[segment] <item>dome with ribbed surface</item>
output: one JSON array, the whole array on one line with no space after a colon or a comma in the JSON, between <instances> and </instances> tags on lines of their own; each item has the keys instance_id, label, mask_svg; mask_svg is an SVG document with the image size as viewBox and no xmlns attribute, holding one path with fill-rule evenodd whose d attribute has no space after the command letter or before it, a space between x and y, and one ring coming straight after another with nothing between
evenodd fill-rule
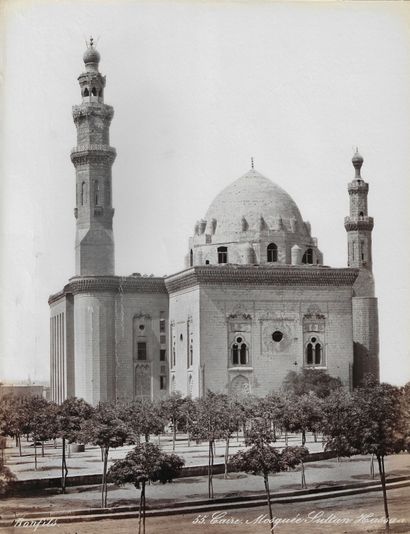
<instances>
[{"instance_id":1,"label":"dome with ribbed surface","mask_svg":"<svg viewBox=\"0 0 410 534\"><path fill-rule=\"evenodd\" d=\"M303 220L296 204L288 193L252 168L244 175L225 188L212 202L205 217L207 221L216 220L215 234L237 231L245 225L250 229L274 228L292 231L297 227L300 231L304 226Z\"/></svg>"},{"instance_id":2,"label":"dome with ribbed surface","mask_svg":"<svg viewBox=\"0 0 410 534\"><path fill-rule=\"evenodd\" d=\"M83 56L83 60L86 65L90 63L94 63L98 64L100 60L100 56L99 52L95 49L93 45L89 45Z\"/></svg>"}]
</instances>

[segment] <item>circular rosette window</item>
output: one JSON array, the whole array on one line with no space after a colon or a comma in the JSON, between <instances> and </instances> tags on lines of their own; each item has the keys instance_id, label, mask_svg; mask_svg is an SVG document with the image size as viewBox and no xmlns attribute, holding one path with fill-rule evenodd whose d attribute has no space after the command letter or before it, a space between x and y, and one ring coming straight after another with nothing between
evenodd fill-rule
<instances>
[{"instance_id":1,"label":"circular rosette window","mask_svg":"<svg viewBox=\"0 0 410 534\"><path fill-rule=\"evenodd\" d=\"M264 326L263 331L263 341L264 351L270 353L280 353L286 351L291 344L293 335L292 337L290 330L288 326L283 324L277 324L270 322Z\"/></svg>"}]
</instances>

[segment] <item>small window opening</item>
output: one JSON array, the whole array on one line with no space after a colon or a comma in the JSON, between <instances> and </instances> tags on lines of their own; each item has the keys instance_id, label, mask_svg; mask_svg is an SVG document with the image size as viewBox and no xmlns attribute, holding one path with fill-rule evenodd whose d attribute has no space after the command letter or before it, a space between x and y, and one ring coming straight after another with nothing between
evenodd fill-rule
<instances>
[{"instance_id":1,"label":"small window opening","mask_svg":"<svg viewBox=\"0 0 410 534\"><path fill-rule=\"evenodd\" d=\"M166 361L166 349L160 349L160 361Z\"/></svg>"},{"instance_id":2,"label":"small window opening","mask_svg":"<svg viewBox=\"0 0 410 534\"><path fill-rule=\"evenodd\" d=\"M227 247L221 246L220 248L219 246L217 250L218 254L218 263L220 264L224 264L228 263L228 260Z\"/></svg>"},{"instance_id":3,"label":"small window opening","mask_svg":"<svg viewBox=\"0 0 410 534\"><path fill-rule=\"evenodd\" d=\"M278 342L280 342L283 338L283 333L279 331L275 331L272 335L272 337L273 341Z\"/></svg>"},{"instance_id":4,"label":"small window opening","mask_svg":"<svg viewBox=\"0 0 410 534\"><path fill-rule=\"evenodd\" d=\"M193 264L193 251L191 248L190 253L190 265L192 268Z\"/></svg>"},{"instance_id":5,"label":"small window opening","mask_svg":"<svg viewBox=\"0 0 410 534\"><path fill-rule=\"evenodd\" d=\"M89 91L87 87L86 87L83 94L85 96L83 97L88 97L89 95Z\"/></svg>"},{"instance_id":6,"label":"small window opening","mask_svg":"<svg viewBox=\"0 0 410 534\"><path fill-rule=\"evenodd\" d=\"M302 263L305 264L313 264L313 250L310 248L308 248L305 252L302 258Z\"/></svg>"},{"instance_id":7,"label":"small window opening","mask_svg":"<svg viewBox=\"0 0 410 534\"><path fill-rule=\"evenodd\" d=\"M278 258L278 252L277 245L274 243L272 243L268 245L267 250L267 262L271 263L273 262L277 262Z\"/></svg>"},{"instance_id":8,"label":"small window opening","mask_svg":"<svg viewBox=\"0 0 410 534\"><path fill-rule=\"evenodd\" d=\"M97 96L97 91L95 87L93 87L91 92L92 96Z\"/></svg>"},{"instance_id":9,"label":"small window opening","mask_svg":"<svg viewBox=\"0 0 410 534\"><path fill-rule=\"evenodd\" d=\"M206 260L205 263L207 265L211 264L210 263L209 260Z\"/></svg>"},{"instance_id":10,"label":"small window opening","mask_svg":"<svg viewBox=\"0 0 410 534\"><path fill-rule=\"evenodd\" d=\"M138 342L137 345L137 359L141 361L146 361L147 359L147 349L146 342Z\"/></svg>"}]
</instances>

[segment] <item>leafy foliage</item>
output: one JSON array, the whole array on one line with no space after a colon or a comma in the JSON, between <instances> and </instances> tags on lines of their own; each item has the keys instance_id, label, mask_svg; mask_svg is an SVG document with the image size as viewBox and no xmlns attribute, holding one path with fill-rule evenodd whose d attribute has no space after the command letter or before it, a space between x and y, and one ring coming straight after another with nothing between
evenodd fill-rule
<instances>
[{"instance_id":1,"label":"leafy foliage","mask_svg":"<svg viewBox=\"0 0 410 534\"><path fill-rule=\"evenodd\" d=\"M297 396L301 396L312 392L321 398L325 398L334 390L340 388L342 384L339 378L331 377L326 371L318 369L310 369L304 368L301 372L291 371L287 374L283 382L282 387L283 391L286 393Z\"/></svg>"}]
</instances>

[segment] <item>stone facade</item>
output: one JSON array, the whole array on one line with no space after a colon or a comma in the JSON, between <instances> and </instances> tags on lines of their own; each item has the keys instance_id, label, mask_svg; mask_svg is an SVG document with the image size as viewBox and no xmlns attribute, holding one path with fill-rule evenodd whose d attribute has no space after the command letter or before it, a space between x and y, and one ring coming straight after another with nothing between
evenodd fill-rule
<instances>
[{"instance_id":1,"label":"stone facade","mask_svg":"<svg viewBox=\"0 0 410 534\"><path fill-rule=\"evenodd\" d=\"M348 185L350 212L345 222L348 238L348 267L335 269L323 265L323 256L307 222L303 220L298 207L286 192L252 168L218 195L203 218L196 223L185 261L185 270L164 278L140 276L116 276L114 269L113 211L111 196L111 168L116 152L109 144L109 128L114 110L103 102L105 79L98 71L99 55L91 42L84 56L85 72L79 76L82 104L73 108L78 145L70 154L76 170L76 274L60 292L51 296L50 374L52 399L58 402L75 395L95 404L99 401L142 398L149 399L165 398L172 391L195 397L204 396L208 389L221 392L263 395L279 388L288 372L305 368L322 369L339 378L350 389L368 372L378 375L378 318L372 271L372 219L367 212L368 185L359 175L363 160L359 154L354 155L355 179Z\"/></svg>"}]
</instances>

